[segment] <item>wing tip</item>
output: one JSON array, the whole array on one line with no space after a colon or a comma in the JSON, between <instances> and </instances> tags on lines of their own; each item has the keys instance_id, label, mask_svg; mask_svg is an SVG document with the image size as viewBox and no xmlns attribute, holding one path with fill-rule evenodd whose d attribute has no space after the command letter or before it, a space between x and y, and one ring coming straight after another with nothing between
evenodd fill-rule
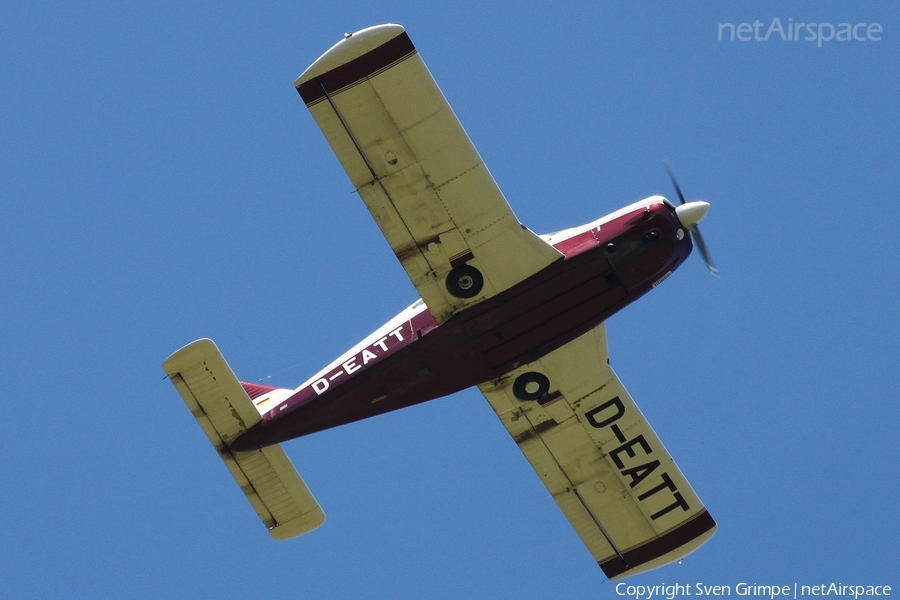
<instances>
[{"instance_id":1,"label":"wing tip","mask_svg":"<svg viewBox=\"0 0 900 600\"><path fill-rule=\"evenodd\" d=\"M388 23L368 27L352 33L345 34L343 38L326 51L303 72L296 80L295 87L300 87L303 83L354 60L366 54L405 33L404 26Z\"/></svg>"},{"instance_id":2,"label":"wing tip","mask_svg":"<svg viewBox=\"0 0 900 600\"><path fill-rule=\"evenodd\" d=\"M323 525L326 519L324 511L317 505L312 511L306 513L302 516L286 522L280 523L268 528L270 534L273 539L280 541L291 539L310 532Z\"/></svg>"},{"instance_id":3,"label":"wing tip","mask_svg":"<svg viewBox=\"0 0 900 600\"><path fill-rule=\"evenodd\" d=\"M660 567L683 558L696 550L710 539L717 529L717 525L707 510L704 509L694 517L659 537L624 552L624 561L618 556L602 561L598 561L599 566L610 580L617 580Z\"/></svg>"},{"instance_id":4,"label":"wing tip","mask_svg":"<svg viewBox=\"0 0 900 600\"><path fill-rule=\"evenodd\" d=\"M170 355L163 363L163 368L167 375L172 375L181 371L197 365L212 356L222 355L215 343L210 338L202 338L189 343L184 346Z\"/></svg>"}]
</instances>

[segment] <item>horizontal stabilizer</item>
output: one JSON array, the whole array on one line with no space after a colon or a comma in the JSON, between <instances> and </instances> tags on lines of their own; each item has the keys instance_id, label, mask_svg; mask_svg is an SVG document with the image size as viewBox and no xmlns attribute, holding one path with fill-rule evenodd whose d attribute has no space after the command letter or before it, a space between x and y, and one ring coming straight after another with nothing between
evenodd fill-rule
<instances>
[{"instance_id":1,"label":"horizontal stabilizer","mask_svg":"<svg viewBox=\"0 0 900 600\"><path fill-rule=\"evenodd\" d=\"M163 368L274 539L287 539L313 530L324 522L326 516L279 444L245 452L231 450L229 446L232 441L261 420L259 412L213 342L206 338L191 343L171 355L163 364Z\"/></svg>"}]
</instances>

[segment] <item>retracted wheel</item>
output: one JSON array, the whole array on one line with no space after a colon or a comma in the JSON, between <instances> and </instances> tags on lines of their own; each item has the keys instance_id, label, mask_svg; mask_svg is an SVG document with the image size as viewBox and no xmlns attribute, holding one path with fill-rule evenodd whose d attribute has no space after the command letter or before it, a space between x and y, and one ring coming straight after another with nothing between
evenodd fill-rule
<instances>
[{"instance_id":1,"label":"retracted wheel","mask_svg":"<svg viewBox=\"0 0 900 600\"><path fill-rule=\"evenodd\" d=\"M484 281L482 275L478 269L469 265L461 265L451 270L447 278L446 283L448 291L454 296L460 298L471 298L477 295L482 290Z\"/></svg>"},{"instance_id":2,"label":"retracted wheel","mask_svg":"<svg viewBox=\"0 0 900 600\"><path fill-rule=\"evenodd\" d=\"M536 372L528 372L518 377L515 381L513 387L513 392L516 398L524 401L537 399L543 397L548 393L550 386L549 379L543 374Z\"/></svg>"}]
</instances>

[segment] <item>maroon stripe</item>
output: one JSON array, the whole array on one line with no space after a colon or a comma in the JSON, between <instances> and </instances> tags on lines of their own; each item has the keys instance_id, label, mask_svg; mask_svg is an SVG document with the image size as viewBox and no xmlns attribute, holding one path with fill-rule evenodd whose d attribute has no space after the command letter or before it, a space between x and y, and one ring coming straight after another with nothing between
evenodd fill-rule
<instances>
[{"instance_id":1,"label":"maroon stripe","mask_svg":"<svg viewBox=\"0 0 900 600\"><path fill-rule=\"evenodd\" d=\"M392 64L410 55L415 52L415 48L405 31L399 35L365 54L312 79L301 84L297 89L304 102L308 105L324 97L326 89L330 95L373 75Z\"/></svg>"},{"instance_id":2,"label":"maroon stripe","mask_svg":"<svg viewBox=\"0 0 900 600\"><path fill-rule=\"evenodd\" d=\"M269 386L245 382L241 382L242 386L247 393L251 400L256 399L256 398L277 388Z\"/></svg>"},{"instance_id":3,"label":"maroon stripe","mask_svg":"<svg viewBox=\"0 0 900 600\"><path fill-rule=\"evenodd\" d=\"M604 562L598 563L608 578L612 578L674 550L702 535L715 527L715 522L705 509L690 521L671 531L643 545L627 551L623 554L625 563L618 557L611 558Z\"/></svg>"}]
</instances>

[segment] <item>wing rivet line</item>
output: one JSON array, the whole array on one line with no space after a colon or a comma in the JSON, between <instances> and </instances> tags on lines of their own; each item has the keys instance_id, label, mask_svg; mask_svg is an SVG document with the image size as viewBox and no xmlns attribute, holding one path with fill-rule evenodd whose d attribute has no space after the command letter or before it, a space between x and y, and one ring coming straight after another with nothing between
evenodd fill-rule
<instances>
[{"instance_id":1,"label":"wing rivet line","mask_svg":"<svg viewBox=\"0 0 900 600\"><path fill-rule=\"evenodd\" d=\"M348 135L365 163L373 178L373 185L379 178L374 169L348 125L340 112L337 108L331 96L328 92L321 80L316 79L325 96Z\"/></svg>"}]
</instances>

